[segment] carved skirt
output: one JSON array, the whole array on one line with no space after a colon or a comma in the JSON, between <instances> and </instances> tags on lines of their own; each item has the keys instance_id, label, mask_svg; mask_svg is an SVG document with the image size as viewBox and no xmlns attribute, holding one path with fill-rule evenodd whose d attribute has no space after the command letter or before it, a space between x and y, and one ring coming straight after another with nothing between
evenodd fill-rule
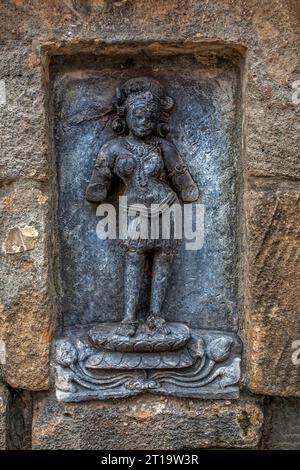
<instances>
[{"instance_id":1,"label":"carved skirt","mask_svg":"<svg viewBox=\"0 0 300 470\"><path fill-rule=\"evenodd\" d=\"M165 212L161 214L152 217L140 215L139 217L128 217L127 231L124 238L118 240L123 249L143 253L151 251L161 251L167 254L175 253L181 241L181 233L179 225L181 222L181 217L177 214L170 210L170 213Z\"/></svg>"}]
</instances>

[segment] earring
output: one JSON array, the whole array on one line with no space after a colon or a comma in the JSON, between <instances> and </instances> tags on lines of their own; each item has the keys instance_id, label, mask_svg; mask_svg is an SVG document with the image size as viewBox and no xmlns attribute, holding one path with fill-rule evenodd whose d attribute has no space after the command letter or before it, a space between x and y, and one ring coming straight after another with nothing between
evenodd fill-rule
<instances>
[{"instance_id":1,"label":"earring","mask_svg":"<svg viewBox=\"0 0 300 470\"><path fill-rule=\"evenodd\" d=\"M118 134L124 134L126 130L126 125L125 120L120 118L121 117L115 117L111 122L111 127L115 133L116 132Z\"/></svg>"},{"instance_id":2,"label":"earring","mask_svg":"<svg viewBox=\"0 0 300 470\"><path fill-rule=\"evenodd\" d=\"M169 96L165 96L165 97L161 99L161 103L163 111L168 112L170 112L174 106L175 103L174 102L173 98L172 98Z\"/></svg>"},{"instance_id":3,"label":"earring","mask_svg":"<svg viewBox=\"0 0 300 470\"><path fill-rule=\"evenodd\" d=\"M159 123L157 127L157 132L160 137L164 137L168 134L170 129L169 130L169 125L165 123Z\"/></svg>"}]
</instances>

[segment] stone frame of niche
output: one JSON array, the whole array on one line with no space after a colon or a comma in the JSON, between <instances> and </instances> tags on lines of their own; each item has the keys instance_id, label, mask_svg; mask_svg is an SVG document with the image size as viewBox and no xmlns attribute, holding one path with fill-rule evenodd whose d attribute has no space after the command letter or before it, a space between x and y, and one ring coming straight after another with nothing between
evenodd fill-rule
<instances>
[{"instance_id":1,"label":"stone frame of niche","mask_svg":"<svg viewBox=\"0 0 300 470\"><path fill-rule=\"evenodd\" d=\"M239 327L238 334L244 345L243 361L245 360L244 321L244 284L245 250L244 207L244 160L245 138L245 120L243 115L245 95L246 58L246 48L242 45L229 42L213 40L178 42L152 42L106 43L98 39L93 40L59 41L52 40L43 42L33 41L33 49L32 60L36 66L41 67L42 73L42 83L46 116L45 131L45 137L48 141L48 170L49 182L48 186L47 219L50 228L45 248L47 253L48 271L48 295L51 306L45 314L49 316L41 328L40 334L47 338L47 347L40 351L37 346L37 354L39 354L39 385L34 388L28 383L17 383L17 387L38 390L45 390L49 388L50 380L50 362L53 352L54 339L59 332L62 319L57 303L59 295L60 283L58 277L58 260L56 223L57 195L56 169L54 156L51 75L52 58L58 55L78 57L82 54L104 54L111 55L118 54L135 55L141 53L164 56L165 55L194 54L197 61L207 64L213 64L217 57L224 57L239 67L239 81L241 102L237 106L237 117L239 137L237 139L240 152L236 177L236 192L238 212L237 240L238 262L238 307ZM30 364L30 358L25 358L25 362Z\"/></svg>"},{"instance_id":2,"label":"stone frame of niche","mask_svg":"<svg viewBox=\"0 0 300 470\"><path fill-rule=\"evenodd\" d=\"M238 308L237 316L238 316L239 327L238 334L242 338L241 324L243 320L243 305L241 305L243 294L242 290L243 260L241 257L243 241L242 221L243 179L243 159L242 150L244 147L243 142L243 122L242 115L244 60L244 51L239 47L235 47L222 44L202 43L187 43L183 45L150 43L141 45L131 44L128 45L120 44L109 45L105 44L93 47L89 46L88 49L82 48L78 51L69 51L68 46L60 48L60 54L69 59L71 55L76 68L80 66L80 57L86 58L94 55L109 56L109 58L126 56L126 58L130 57L137 58L144 54L152 57L155 61L155 57L166 57L182 55L193 55L195 61L209 67L214 65L218 59L223 58L239 68L238 81L237 83L238 91L237 95L241 98L241 102L236 103L236 112L237 134L235 140L238 149L236 177L236 189L235 194L237 206L237 224L236 231L237 255L236 266L238 270L237 276L238 284L238 298L237 302ZM52 117L51 132L54 131L53 113L51 108L52 104L53 91L52 87L57 69L52 71L52 60L55 54L52 54L50 60L48 57L48 70L50 70L49 81L49 110ZM57 252L55 258L56 266L54 266L54 279L56 279L56 290L60 289L59 268L57 261L59 258L59 252ZM78 401L76 394L57 391L57 396L67 397L68 398L59 398L63 400ZM95 392L87 395L84 392L81 399L98 398L104 396ZM233 391L227 397L238 398L238 391ZM210 397L209 392L203 392L203 398ZM57 379L59 386L68 387L68 385L61 384L61 380ZM61 372L61 376L65 376L66 372L65 366ZM60 319L60 326L62 323L62 315L59 311ZM226 398L226 396L221 393L220 398ZM61 330L58 324L58 335ZM52 156L56 149L52 148ZM62 366L57 365L59 371ZM61 73L61 67L57 68ZM64 341L62 347L65 348ZM54 194L59 193L56 190ZM55 205L58 201L54 201ZM54 355L53 362L55 363Z\"/></svg>"}]
</instances>

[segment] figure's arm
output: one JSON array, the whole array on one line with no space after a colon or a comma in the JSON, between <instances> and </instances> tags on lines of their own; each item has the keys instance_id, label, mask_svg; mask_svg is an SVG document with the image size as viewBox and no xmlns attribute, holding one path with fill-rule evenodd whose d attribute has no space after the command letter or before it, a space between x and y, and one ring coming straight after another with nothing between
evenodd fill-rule
<instances>
[{"instance_id":1,"label":"figure's arm","mask_svg":"<svg viewBox=\"0 0 300 470\"><path fill-rule=\"evenodd\" d=\"M101 148L94 166L89 184L86 190L86 199L90 202L95 202L99 203L104 201L107 196L107 192L113 175L112 171L113 167L113 159L114 161L112 150L110 143L108 143Z\"/></svg>"},{"instance_id":2,"label":"figure's arm","mask_svg":"<svg viewBox=\"0 0 300 470\"><path fill-rule=\"evenodd\" d=\"M191 202L196 201L199 197L199 192L198 188L175 146L170 142L164 140L163 147L164 161L167 172L167 177L172 183L177 192L181 198L185 202Z\"/></svg>"}]
</instances>

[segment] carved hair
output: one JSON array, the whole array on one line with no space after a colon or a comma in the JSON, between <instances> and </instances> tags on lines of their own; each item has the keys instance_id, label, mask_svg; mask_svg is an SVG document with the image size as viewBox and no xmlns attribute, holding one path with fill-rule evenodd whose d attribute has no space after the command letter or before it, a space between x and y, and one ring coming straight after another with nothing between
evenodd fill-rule
<instances>
[{"instance_id":1,"label":"carved hair","mask_svg":"<svg viewBox=\"0 0 300 470\"><path fill-rule=\"evenodd\" d=\"M119 134L124 134L127 132L126 117L127 107L134 103L147 103L153 106L157 106L160 110L160 116L159 123L157 127L157 134L164 138L169 132L169 126L168 126L170 114L174 105L174 100L170 97L166 95L164 87L155 79L148 77L140 77L126 81L121 87L116 89L116 96L113 103L117 116L112 120L111 125L114 131Z\"/></svg>"}]
</instances>

